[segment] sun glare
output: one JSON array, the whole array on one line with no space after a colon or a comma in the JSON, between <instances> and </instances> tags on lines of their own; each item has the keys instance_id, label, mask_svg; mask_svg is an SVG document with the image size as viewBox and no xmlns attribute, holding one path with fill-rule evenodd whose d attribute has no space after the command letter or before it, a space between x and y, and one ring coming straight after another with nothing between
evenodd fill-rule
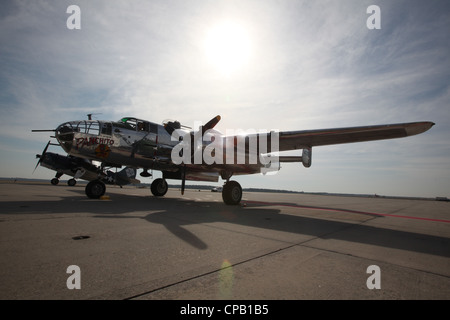
<instances>
[{"instance_id":1,"label":"sun glare","mask_svg":"<svg viewBox=\"0 0 450 320\"><path fill-rule=\"evenodd\" d=\"M226 76L230 76L240 70L248 62L250 54L250 41L249 36L245 28L238 24L233 22L227 22L217 25L208 32L205 43L205 48L208 61L213 66L222 74Z\"/></svg>"}]
</instances>

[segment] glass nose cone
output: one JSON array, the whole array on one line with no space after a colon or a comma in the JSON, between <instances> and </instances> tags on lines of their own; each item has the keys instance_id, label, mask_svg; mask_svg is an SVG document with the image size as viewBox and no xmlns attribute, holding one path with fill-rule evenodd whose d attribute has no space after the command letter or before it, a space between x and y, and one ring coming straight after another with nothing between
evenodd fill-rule
<instances>
[{"instance_id":1,"label":"glass nose cone","mask_svg":"<svg viewBox=\"0 0 450 320\"><path fill-rule=\"evenodd\" d=\"M72 125L72 123L68 122L58 126L55 133L56 138L63 149L67 152L69 152L72 147L74 134L74 129Z\"/></svg>"}]
</instances>

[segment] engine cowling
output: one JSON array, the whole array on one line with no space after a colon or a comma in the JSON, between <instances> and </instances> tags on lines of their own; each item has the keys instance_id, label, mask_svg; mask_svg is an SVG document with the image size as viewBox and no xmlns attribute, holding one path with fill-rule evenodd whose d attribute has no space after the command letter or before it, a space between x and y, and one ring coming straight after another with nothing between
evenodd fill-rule
<instances>
[{"instance_id":1,"label":"engine cowling","mask_svg":"<svg viewBox=\"0 0 450 320\"><path fill-rule=\"evenodd\" d=\"M265 157L264 155L264 165L260 170L263 175L269 174L273 174L280 170L281 167L279 157L274 157L270 155L266 155Z\"/></svg>"},{"instance_id":2,"label":"engine cowling","mask_svg":"<svg viewBox=\"0 0 450 320\"><path fill-rule=\"evenodd\" d=\"M312 162L312 148L304 148L302 152L302 163L305 168L309 168L311 166Z\"/></svg>"},{"instance_id":3,"label":"engine cowling","mask_svg":"<svg viewBox=\"0 0 450 320\"><path fill-rule=\"evenodd\" d=\"M277 159L280 163L298 162L302 163L304 167L308 168L311 166L312 162L312 149L310 148L304 148L302 152L302 156L278 156Z\"/></svg>"}]
</instances>

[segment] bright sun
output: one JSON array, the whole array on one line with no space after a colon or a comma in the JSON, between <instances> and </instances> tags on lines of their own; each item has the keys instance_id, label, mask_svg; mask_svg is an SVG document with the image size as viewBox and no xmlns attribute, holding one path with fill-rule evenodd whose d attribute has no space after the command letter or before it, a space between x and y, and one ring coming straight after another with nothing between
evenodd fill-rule
<instances>
[{"instance_id":1,"label":"bright sun","mask_svg":"<svg viewBox=\"0 0 450 320\"><path fill-rule=\"evenodd\" d=\"M223 75L228 76L237 72L248 62L250 54L250 41L249 36L245 28L238 24L233 22L225 22L215 26L209 31L206 38L205 45L206 54L209 62L211 64Z\"/></svg>"}]
</instances>

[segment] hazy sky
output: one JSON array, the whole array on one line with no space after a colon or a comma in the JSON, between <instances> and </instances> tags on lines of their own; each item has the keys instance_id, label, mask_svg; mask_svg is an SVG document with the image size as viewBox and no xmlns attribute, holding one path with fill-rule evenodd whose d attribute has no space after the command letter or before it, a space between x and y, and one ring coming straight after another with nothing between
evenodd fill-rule
<instances>
[{"instance_id":1,"label":"hazy sky","mask_svg":"<svg viewBox=\"0 0 450 320\"><path fill-rule=\"evenodd\" d=\"M88 113L97 113L96 119L117 120L125 116L132 116L160 123L169 117L190 126L196 121L207 121L218 114L223 118L216 128L223 132L230 129L302 130L431 120L437 124L425 134L402 139L313 148L313 165L307 169L300 164L285 164L277 175L269 176L258 175L235 177L244 187L265 187L294 190L415 196L450 196L450 1L378 0L302 1L298 0L270 1L266 0L210 1L193 0L129 1L42 1L7 1L0 6L0 177L51 178L56 173L40 166L32 176L36 161L35 154L40 153L49 139L49 133L31 133L31 129L52 129L64 121L86 119ZM80 29L69 29L66 25L72 14L65 12L71 4L81 8ZM381 29L369 29L366 21L373 15L366 10L371 4L380 7ZM64 154L61 148L53 146L48 150ZM144 183L152 180L140 178Z\"/></svg>"}]
</instances>

